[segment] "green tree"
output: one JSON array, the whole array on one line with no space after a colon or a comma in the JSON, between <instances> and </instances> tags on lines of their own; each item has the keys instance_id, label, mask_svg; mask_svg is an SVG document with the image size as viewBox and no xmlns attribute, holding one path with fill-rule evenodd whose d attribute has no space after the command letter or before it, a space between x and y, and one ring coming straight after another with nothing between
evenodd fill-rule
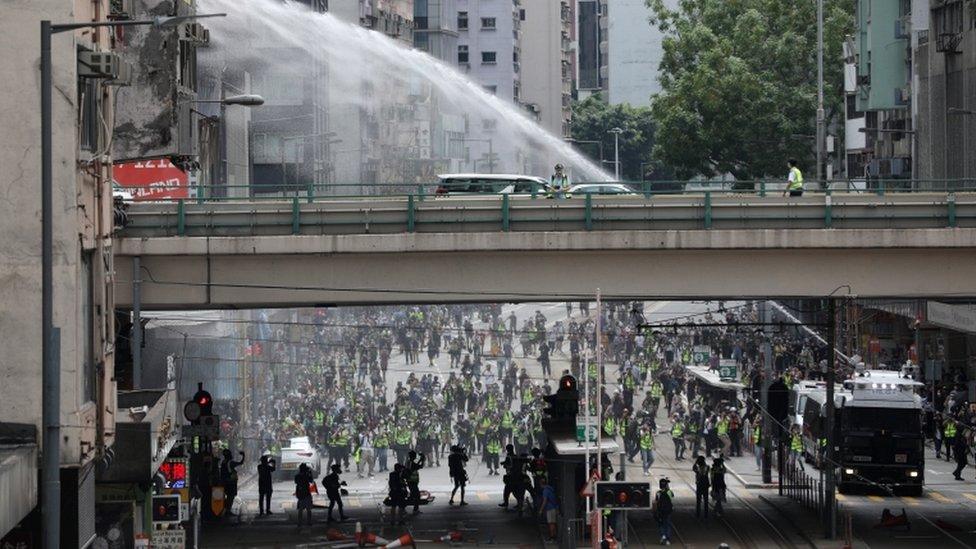
<instances>
[{"instance_id":1,"label":"green tree","mask_svg":"<svg viewBox=\"0 0 976 549\"><path fill-rule=\"evenodd\" d=\"M628 181L642 181L641 169L644 168L644 179L651 179L661 175L653 170L651 155L654 139L654 123L650 108L646 107L635 107L628 104L609 105L604 102L598 93L583 100L574 102L571 126L571 136L576 141L596 141L602 144L603 159L609 161L602 166L613 173L614 147L614 135L607 132L617 126L623 130L619 138L619 148L621 168L621 178ZM577 143L577 148L596 162L600 162L600 146L593 143Z\"/></svg>"},{"instance_id":2,"label":"green tree","mask_svg":"<svg viewBox=\"0 0 976 549\"><path fill-rule=\"evenodd\" d=\"M652 111L658 134L653 153L655 160L674 169L678 177L711 176L729 173L739 179L785 176L787 159L795 158L808 170L814 169L817 76L816 57L816 3L812 0L680 0L676 9L669 9L662 0L646 0L653 13L651 22L665 33L660 69L662 92L652 98ZM846 0L825 0L825 109L827 125L844 111L842 41L853 29L853 3Z\"/></svg>"}]
</instances>

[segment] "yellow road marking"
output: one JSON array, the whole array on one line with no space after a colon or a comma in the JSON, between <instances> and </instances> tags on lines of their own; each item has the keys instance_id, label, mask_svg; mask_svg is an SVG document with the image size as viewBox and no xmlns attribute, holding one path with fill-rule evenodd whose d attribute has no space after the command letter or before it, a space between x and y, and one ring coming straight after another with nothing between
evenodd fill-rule
<instances>
[{"instance_id":1,"label":"yellow road marking","mask_svg":"<svg viewBox=\"0 0 976 549\"><path fill-rule=\"evenodd\" d=\"M350 498L350 505L353 507L362 507L362 504L360 498L356 497L358 498Z\"/></svg>"},{"instance_id":2,"label":"yellow road marking","mask_svg":"<svg viewBox=\"0 0 976 549\"><path fill-rule=\"evenodd\" d=\"M938 492L930 491L929 494L932 498L942 503L950 503L953 501Z\"/></svg>"},{"instance_id":3,"label":"yellow road marking","mask_svg":"<svg viewBox=\"0 0 976 549\"><path fill-rule=\"evenodd\" d=\"M963 493L963 496L968 499L972 501L976 501L976 495L969 493Z\"/></svg>"},{"instance_id":4,"label":"yellow road marking","mask_svg":"<svg viewBox=\"0 0 976 549\"><path fill-rule=\"evenodd\" d=\"M900 498L900 500L911 506L917 506L921 504L918 500L918 498L910 496L905 496Z\"/></svg>"},{"instance_id":5,"label":"yellow road marking","mask_svg":"<svg viewBox=\"0 0 976 549\"><path fill-rule=\"evenodd\" d=\"M848 499L845 495L838 493L836 496L837 501L845 501Z\"/></svg>"},{"instance_id":6,"label":"yellow road marking","mask_svg":"<svg viewBox=\"0 0 976 549\"><path fill-rule=\"evenodd\" d=\"M480 501L489 501L490 497L487 492L479 492L478 491L477 496Z\"/></svg>"},{"instance_id":7,"label":"yellow road marking","mask_svg":"<svg viewBox=\"0 0 976 549\"><path fill-rule=\"evenodd\" d=\"M880 496L874 495L869 495L868 497L871 501L878 502L883 502L884 500L885 499Z\"/></svg>"}]
</instances>

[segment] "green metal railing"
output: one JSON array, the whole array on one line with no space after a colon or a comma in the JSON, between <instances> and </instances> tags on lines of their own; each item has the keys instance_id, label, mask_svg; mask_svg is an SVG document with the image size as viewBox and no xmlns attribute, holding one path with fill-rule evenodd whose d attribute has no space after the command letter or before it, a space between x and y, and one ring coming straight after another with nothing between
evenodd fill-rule
<instances>
[{"instance_id":1,"label":"green metal railing","mask_svg":"<svg viewBox=\"0 0 976 549\"><path fill-rule=\"evenodd\" d=\"M307 203L325 200L370 199L413 196L422 202L431 197L441 197L436 194L437 184L395 183L377 183L371 184L353 183L309 184L279 185L213 185L188 187L176 185L131 186L124 189L136 193L135 201L173 202L184 199L199 204L215 202L234 202L281 201L301 197ZM976 179L901 180L893 179L870 180L834 180L826 182L806 181L804 194L848 193L883 196L891 194L916 193L957 193L976 192ZM683 181L621 182L633 190L634 195L641 195L647 199L664 195L689 195L709 193L727 195L780 196L786 184L781 180L770 180L711 182ZM523 195L536 199L549 198L544 189L535 189ZM603 183L607 182L577 182L577 184Z\"/></svg>"}]
</instances>

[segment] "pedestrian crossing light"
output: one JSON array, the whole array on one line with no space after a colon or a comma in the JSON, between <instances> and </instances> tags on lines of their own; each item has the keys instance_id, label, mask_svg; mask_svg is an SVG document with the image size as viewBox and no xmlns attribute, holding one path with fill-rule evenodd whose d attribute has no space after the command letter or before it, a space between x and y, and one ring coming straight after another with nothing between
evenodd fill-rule
<instances>
[{"instance_id":1,"label":"pedestrian crossing light","mask_svg":"<svg viewBox=\"0 0 976 549\"><path fill-rule=\"evenodd\" d=\"M203 389L203 384L201 381L198 385L198 390L194 395L191 400L187 401L184 407L184 416L192 425L199 425L202 417L213 415L213 398L211 394Z\"/></svg>"},{"instance_id":2,"label":"pedestrian crossing light","mask_svg":"<svg viewBox=\"0 0 976 549\"><path fill-rule=\"evenodd\" d=\"M651 496L650 483L646 482L598 482L596 487L597 503L597 509L646 509L651 507Z\"/></svg>"}]
</instances>

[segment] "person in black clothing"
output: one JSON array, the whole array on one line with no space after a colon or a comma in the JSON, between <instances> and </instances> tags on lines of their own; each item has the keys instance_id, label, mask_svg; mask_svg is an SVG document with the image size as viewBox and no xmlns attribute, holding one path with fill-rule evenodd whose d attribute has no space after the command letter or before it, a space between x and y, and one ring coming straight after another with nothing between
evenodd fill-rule
<instances>
[{"instance_id":1,"label":"person in black clothing","mask_svg":"<svg viewBox=\"0 0 976 549\"><path fill-rule=\"evenodd\" d=\"M301 464L298 473L294 476L295 488L295 494L297 499L298 525L300 529L302 522L302 511L307 509L307 515L309 526L312 524L312 499L310 486L315 482L311 472L306 464Z\"/></svg>"},{"instance_id":2,"label":"person in black clothing","mask_svg":"<svg viewBox=\"0 0 976 549\"><path fill-rule=\"evenodd\" d=\"M541 341L539 348L540 353L537 360L541 364L543 375L547 378L551 377L552 373L551 371L550 350L547 341Z\"/></svg>"},{"instance_id":3,"label":"person in black clothing","mask_svg":"<svg viewBox=\"0 0 976 549\"><path fill-rule=\"evenodd\" d=\"M231 450L225 449L222 453L223 458L220 465L220 478L224 487L225 495L225 507L227 516L233 516L232 510L234 501L238 491L238 477L236 469L244 463L245 455L243 451L240 452L240 461L233 461Z\"/></svg>"},{"instance_id":4,"label":"person in black clothing","mask_svg":"<svg viewBox=\"0 0 976 549\"><path fill-rule=\"evenodd\" d=\"M505 473L503 476L503 482L504 486L503 493L503 502L499 504L499 507L507 508L509 498L513 491L513 473L515 464L516 456L513 444L508 444L506 447L506 456L501 466L505 469Z\"/></svg>"},{"instance_id":5,"label":"person in black clothing","mask_svg":"<svg viewBox=\"0 0 976 549\"><path fill-rule=\"evenodd\" d=\"M326 494L329 500L328 515L328 522L335 521L332 514L334 506L338 506L339 513L341 522L347 520L346 516L343 509L343 503L341 497L341 487L347 484L339 479L339 475L342 471L342 467L338 464L334 464L331 468L331 473L325 476L322 480L322 484L326 491Z\"/></svg>"},{"instance_id":6,"label":"person in black clothing","mask_svg":"<svg viewBox=\"0 0 976 549\"><path fill-rule=\"evenodd\" d=\"M409 492L409 499L413 504L413 514L419 514L420 495L419 484L419 470L425 467L426 458L425 454L421 453L418 460L418 454L412 450L408 454L408 459L406 479L407 485Z\"/></svg>"},{"instance_id":7,"label":"person in black clothing","mask_svg":"<svg viewBox=\"0 0 976 549\"><path fill-rule=\"evenodd\" d=\"M961 481L965 479L961 475L962 472L968 464L967 455L969 451L967 437L962 433L958 433L955 438L953 451L955 460L957 465L953 473L955 480Z\"/></svg>"},{"instance_id":8,"label":"person in black clothing","mask_svg":"<svg viewBox=\"0 0 976 549\"><path fill-rule=\"evenodd\" d=\"M270 509L273 486L273 473L276 469L276 460L265 455L260 457L260 462L257 468L258 474L259 504L259 515L272 514Z\"/></svg>"},{"instance_id":9,"label":"person in black clothing","mask_svg":"<svg viewBox=\"0 0 976 549\"><path fill-rule=\"evenodd\" d=\"M388 479L388 494L389 504L391 508L391 523L396 521L398 509L401 523L405 514L405 510L407 503L407 490L405 480L405 468L398 462L390 473Z\"/></svg>"},{"instance_id":10,"label":"person in black clothing","mask_svg":"<svg viewBox=\"0 0 976 549\"><path fill-rule=\"evenodd\" d=\"M714 459L711 469L711 477L712 491L715 501L714 508L717 516L721 516L723 512L723 507L722 505L726 498L726 486L725 477L726 469L723 458L719 457Z\"/></svg>"},{"instance_id":11,"label":"person in black clothing","mask_svg":"<svg viewBox=\"0 0 976 549\"><path fill-rule=\"evenodd\" d=\"M453 505L456 492L460 489L461 496L460 499L460 506L469 505L465 501L465 487L468 477L465 468L468 458L466 453L460 446L452 446L448 461L450 476L454 480L454 485L448 505Z\"/></svg>"},{"instance_id":12,"label":"person in black clothing","mask_svg":"<svg viewBox=\"0 0 976 549\"><path fill-rule=\"evenodd\" d=\"M693 468L696 480L696 517L702 516L702 507L704 507L704 517L708 519L710 478L710 468L707 463L704 456L698 455Z\"/></svg>"}]
</instances>

